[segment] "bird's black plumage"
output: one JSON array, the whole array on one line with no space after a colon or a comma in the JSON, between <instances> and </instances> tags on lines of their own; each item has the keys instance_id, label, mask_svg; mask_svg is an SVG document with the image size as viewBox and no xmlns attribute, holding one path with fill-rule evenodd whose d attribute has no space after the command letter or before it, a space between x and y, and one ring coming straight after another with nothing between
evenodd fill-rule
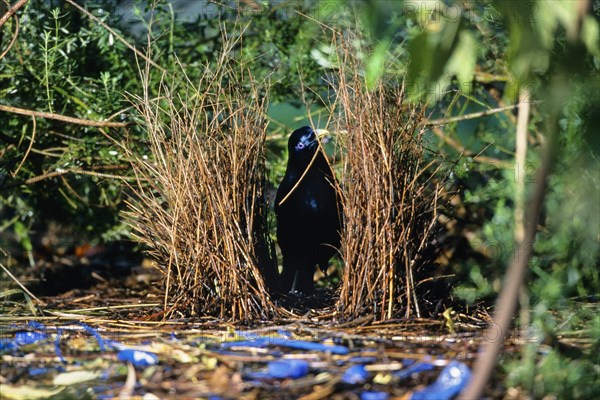
<instances>
[{"instance_id":1,"label":"bird's black plumage","mask_svg":"<svg viewBox=\"0 0 600 400\"><path fill-rule=\"evenodd\" d=\"M309 292L314 288L313 280L316 264L326 270L330 258L336 253L340 246L340 232L342 225L341 204L333 173L318 142L316 134L309 126L295 130L291 135L288 142L289 158L285 175L277 191L275 202L275 211L277 218L277 238L283 257L282 285L285 291L294 290Z\"/></svg>"}]
</instances>

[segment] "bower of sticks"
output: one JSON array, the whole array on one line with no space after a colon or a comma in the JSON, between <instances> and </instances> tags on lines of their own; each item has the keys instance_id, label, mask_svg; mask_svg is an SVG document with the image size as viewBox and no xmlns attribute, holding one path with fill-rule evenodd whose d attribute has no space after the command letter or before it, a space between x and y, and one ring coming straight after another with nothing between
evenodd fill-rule
<instances>
[{"instance_id":1,"label":"bower of sticks","mask_svg":"<svg viewBox=\"0 0 600 400\"><path fill-rule=\"evenodd\" d=\"M148 76L156 72L148 65L143 71L145 93L130 97L149 136L150 159L129 151L126 143L121 147L130 154L137 181L132 185L127 220L138 240L144 243L162 274L164 286L164 317L207 315L230 321L252 321L303 315L308 303L314 314L326 319L347 320L368 316L377 322L405 316L420 316L425 290L420 290L420 281L431 278L436 251L433 239L440 227L438 221L443 183L436 175L438 168L435 162L424 160L424 107L406 103L403 82L396 78L382 79L375 88L367 88L362 71L364 67L351 41L340 36L334 38L341 66L330 79L335 100L331 101L328 130L337 146L331 164L339 180L343 206L344 226L339 257L343 265L341 284L322 299L290 299L276 294L278 266L267 222L269 206L265 158L269 81L258 82L224 51L219 62L220 69L206 70L202 77L187 77L177 80L165 75L158 87L150 87Z\"/></svg>"}]
</instances>

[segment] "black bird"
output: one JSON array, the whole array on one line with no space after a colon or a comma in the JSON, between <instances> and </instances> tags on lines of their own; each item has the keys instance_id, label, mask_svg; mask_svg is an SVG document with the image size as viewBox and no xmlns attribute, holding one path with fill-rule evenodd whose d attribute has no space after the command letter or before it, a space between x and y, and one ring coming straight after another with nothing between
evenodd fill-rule
<instances>
[{"instance_id":1,"label":"black bird","mask_svg":"<svg viewBox=\"0 0 600 400\"><path fill-rule=\"evenodd\" d=\"M289 158L285 175L277 191L275 202L275 211L277 219L277 239L283 255L282 286L285 291L311 292L314 288L313 279L316 265L320 266L322 270L326 269L330 258L336 253L340 246L340 233L342 225L341 204L334 175L320 146L316 134L308 125L294 131L289 138L288 145Z\"/></svg>"}]
</instances>

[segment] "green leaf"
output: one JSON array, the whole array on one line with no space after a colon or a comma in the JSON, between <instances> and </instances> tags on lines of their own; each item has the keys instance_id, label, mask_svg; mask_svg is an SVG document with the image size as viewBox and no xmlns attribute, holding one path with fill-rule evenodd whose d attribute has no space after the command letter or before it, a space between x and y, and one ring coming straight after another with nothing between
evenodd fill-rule
<instances>
[{"instance_id":1,"label":"green leaf","mask_svg":"<svg viewBox=\"0 0 600 400\"><path fill-rule=\"evenodd\" d=\"M598 21L595 20L593 16L586 16L583 22L582 27L581 34L581 38L590 53L597 57L600 56L599 40L600 34L600 30L598 25Z\"/></svg>"},{"instance_id":2,"label":"green leaf","mask_svg":"<svg viewBox=\"0 0 600 400\"><path fill-rule=\"evenodd\" d=\"M435 23L430 23L424 31L411 40L408 49L410 56L410 62L407 77L409 89L409 93L413 93L414 96L420 96L424 94L422 89L429 93L431 88L436 86L446 68L448 61L453 54L457 45L459 31L460 21L452 20L442 20L441 22Z\"/></svg>"},{"instance_id":3,"label":"green leaf","mask_svg":"<svg viewBox=\"0 0 600 400\"><path fill-rule=\"evenodd\" d=\"M389 42L386 40L379 43L369 58L367 62L366 73L366 85L368 90L373 90L377 85L383 73Z\"/></svg>"},{"instance_id":4,"label":"green leaf","mask_svg":"<svg viewBox=\"0 0 600 400\"><path fill-rule=\"evenodd\" d=\"M470 92L470 84L472 81L476 65L477 57L477 43L472 33L466 30L462 30L459 34L459 41L447 64L446 71L449 75L456 75L460 85L461 89Z\"/></svg>"},{"instance_id":5,"label":"green leaf","mask_svg":"<svg viewBox=\"0 0 600 400\"><path fill-rule=\"evenodd\" d=\"M33 249L32 243L29 236L29 232L26 226L20 221L15 221L14 227L15 233L19 239L20 243L26 251L32 251Z\"/></svg>"}]
</instances>

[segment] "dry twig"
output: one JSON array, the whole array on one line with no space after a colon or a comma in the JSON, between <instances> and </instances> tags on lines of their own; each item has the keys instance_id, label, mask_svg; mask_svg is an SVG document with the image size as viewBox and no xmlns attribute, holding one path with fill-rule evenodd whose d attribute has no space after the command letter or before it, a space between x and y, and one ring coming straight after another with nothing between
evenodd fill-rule
<instances>
[{"instance_id":1,"label":"dry twig","mask_svg":"<svg viewBox=\"0 0 600 400\"><path fill-rule=\"evenodd\" d=\"M237 83L239 74L246 75L246 71L235 71L229 55L235 43L225 39L225 47L216 67L207 67L196 83L181 70L184 86L175 92L165 76L157 87L151 87L148 64L142 73L144 94L131 99L142 118L148 134L151 158L145 160L128 149L137 181L131 188L134 194L129 201L128 221L140 241L146 244L156 259L165 281L164 316L182 315L210 315L232 320L265 318L277 314L277 307L272 303L265 279L274 281L276 272L270 258L268 235L266 230L265 173L264 162L267 100L251 77L242 84Z\"/></svg>"},{"instance_id":2,"label":"dry twig","mask_svg":"<svg viewBox=\"0 0 600 400\"><path fill-rule=\"evenodd\" d=\"M53 113L36 111L15 107L4 105L0 105L0 111L3 111L16 114L57 120L78 125L98 127L123 127L127 126L127 123L104 121L94 121L71 117Z\"/></svg>"},{"instance_id":3,"label":"dry twig","mask_svg":"<svg viewBox=\"0 0 600 400\"><path fill-rule=\"evenodd\" d=\"M359 72L363 70L351 40L341 37L339 47L340 68L335 85L341 117L335 130L349 132L339 136L340 147L344 153L342 177L345 225L342 241L342 251L345 267L338 308L345 317L356 318L363 314L372 314L378 321L394 318L404 311L405 315L420 314L415 288L415 271L428 263L424 256L436 223L436 212L439 187L430 182L437 169L434 163L425 163L423 157L422 135L425 131L423 114L424 109L404 103L404 85L387 87L382 83L372 91L367 90L363 75Z\"/></svg>"}]
</instances>

